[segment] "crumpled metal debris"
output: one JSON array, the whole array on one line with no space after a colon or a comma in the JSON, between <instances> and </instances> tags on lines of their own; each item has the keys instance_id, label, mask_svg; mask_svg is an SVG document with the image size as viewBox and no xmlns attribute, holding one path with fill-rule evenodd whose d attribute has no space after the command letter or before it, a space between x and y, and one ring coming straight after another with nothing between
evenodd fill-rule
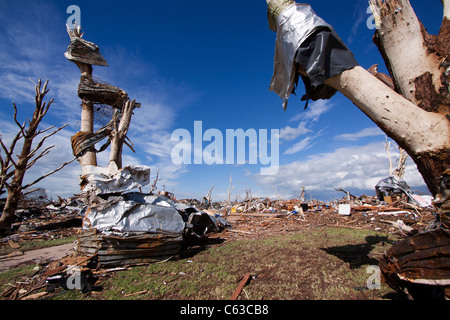
<instances>
[{"instance_id":1,"label":"crumpled metal debris","mask_svg":"<svg viewBox=\"0 0 450 320\"><path fill-rule=\"evenodd\" d=\"M136 188L146 186L150 181L150 168L146 166L139 166L133 165L118 169L117 165L112 160L108 167L86 166L86 169L82 177L81 185L84 192L93 192L96 194L102 194L126 192Z\"/></svg>"},{"instance_id":2,"label":"crumpled metal debris","mask_svg":"<svg viewBox=\"0 0 450 320\"><path fill-rule=\"evenodd\" d=\"M225 226L226 222L188 205L176 201L163 195L147 194L131 191L149 183L150 173L150 168L143 166L129 166L119 170L112 161L108 168L90 167L83 176L83 190L82 195L87 206L83 222L83 232L78 238L78 252L85 254L98 254L100 264L107 265L118 265L160 261L176 255L180 252L182 243L205 238L207 233L218 231Z\"/></svg>"},{"instance_id":3,"label":"crumpled metal debris","mask_svg":"<svg viewBox=\"0 0 450 320\"><path fill-rule=\"evenodd\" d=\"M91 207L88 213L86 213L83 225L84 229L95 228L101 232L107 234L111 232L120 232L130 234L145 232L162 232L182 234L185 224L181 216L178 212L175 206L164 197L153 195L146 195L138 193L127 193L119 196L119 200L113 197L111 205L101 208Z\"/></svg>"},{"instance_id":4,"label":"crumpled metal debris","mask_svg":"<svg viewBox=\"0 0 450 320\"><path fill-rule=\"evenodd\" d=\"M414 196L414 194L407 183L405 181L395 177L396 176L390 176L386 178L379 181L375 187L376 193L380 201L383 201L385 196L404 194L409 198L411 202L415 204L420 205Z\"/></svg>"}]
</instances>

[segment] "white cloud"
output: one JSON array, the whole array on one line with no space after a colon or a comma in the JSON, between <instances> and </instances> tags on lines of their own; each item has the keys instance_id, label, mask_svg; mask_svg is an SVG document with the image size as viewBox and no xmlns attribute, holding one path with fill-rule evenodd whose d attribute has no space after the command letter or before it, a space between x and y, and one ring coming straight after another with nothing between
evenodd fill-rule
<instances>
[{"instance_id":1,"label":"white cloud","mask_svg":"<svg viewBox=\"0 0 450 320\"><path fill-rule=\"evenodd\" d=\"M280 130L279 138L283 140L290 141L294 140L300 136L308 134L314 132L309 127L319 120L320 116L329 111L334 105L328 100L318 100L311 104L311 105L307 112L303 112L299 113L293 117L290 121L296 121L300 119L303 119L298 125L297 127L286 126ZM309 149L317 138L322 135L323 130L322 130L312 135L304 138L290 146L283 154L294 154L299 152L305 150Z\"/></svg>"},{"instance_id":2,"label":"white cloud","mask_svg":"<svg viewBox=\"0 0 450 320\"><path fill-rule=\"evenodd\" d=\"M311 130L307 128L306 129L307 122L305 121L301 121L298 126L295 128L288 126L285 127L280 130L279 138L285 140L289 141L293 140L301 135L311 132Z\"/></svg>"},{"instance_id":3,"label":"white cloud","mask_svg":"<svg viewBox=\"0 0 450 320\"><path fill-rule=\"evenodd\" d=\"M321 136L323 132L323 130L322 130L315 134L316 135L309 136L296 143L285 151L284 154L294 154L307 149L311 148L314 142L314 140Z\"/></svg>"},{"instance_id":4,"label":"white cloud","mask_svg":"<svg viewBox=\"0 0 450 320\"><path fill-rule=\"evenodd\" d=\"M342 134L335 137L335 141L336 140L355 141L361 138L375 136L380 136L385 135L382 130L377 127L370 127L361 130L355 133L352 133Z\"/></svg>"},{"instance_id":5,"label":"white cloud","mask_svg":"<svg viewBox=\"0 0 450 320\"><path fill-rule=\"evenodd\" d=\"M283 194L286 197L298 196L301 186L305 186L307 191L317 198L324 197L336 196L335 187L341 187L345 189L358 190L363 193L373 191L377 182L389 175L389 167L386 153L382 142L377 142L357 147L349 147L336 149L332 152L319 154L311 157L305 161L297 161L280 166L278 174L271 176L267 176L255 175L260 187L270 193L275 186L279 194ZM407 170L405 176L405 181L412 187L423 187L424 183L414 163L409 159L407 163Z\"/></svg>"},{"instance_id":6,"label":"white cloud","mask_svg":"<svg viewBox=\"0 0 450 320\"><path fill-rule=\"evenodd\" d=\"M334 105L335 104L330 101L332 100L325 100L321 99L323 100L318 100L311 103L309 105L308 109L305 111L297 113L297 114L290 119L290 121L297 121L301 119L305 121L317 122L319 120L320 116L324 114L330 110Z\"/></svg>"}]
</instances>

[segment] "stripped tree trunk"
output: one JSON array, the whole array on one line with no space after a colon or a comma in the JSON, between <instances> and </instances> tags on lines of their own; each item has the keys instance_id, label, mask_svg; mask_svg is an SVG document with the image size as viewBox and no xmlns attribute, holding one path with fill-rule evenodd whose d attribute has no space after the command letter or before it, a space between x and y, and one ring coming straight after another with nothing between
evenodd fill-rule
<instances>
[{"instance_id":1,"label":"stripped tree trunk","mask_svg":"<svg viewBox=\"0 0 450 320\"><path fill-rule=\"evenodd\" d=\"M86 99L82 99L81 124L80 131L86 134L94 132L94 106L92 102ZM92 146L84 152L82 156L79 157L79 161L82 168L82 172L86 171L85 170L86 166L90 165L97 166L97 160L95 148ZM79 68L81 73L80 85L84 77L92 78L92 66L90 65L79 62L75 62Z\"/></svg>"},{"instance_id":2,"label":"stripped tree trunk","mask_svg":"<svg viewBox=\"0 0 450 320\"><path fill-rule=\"evenodd\" d=\"M424 150L406 149L417 165L419 170L431 192L440 199L435 203L441 208L441 219L445 226L450 227L449 188L450 170L450 146L449 121L450 109L449 78L450 28L449 12L450 5L448 0L444 1L444 16L438 36L430 35L421 24L408 0L390 0L385 2L373 1L380 9L382 22L374 37L374 41L377 45L383 57L393 79L403 96L412 102L418 107L426 111L428 117L437 115L443 119L447 128L441 132L435 131L436 136L431 136L427 142L429 146L424 145ZM435 141L443 139L445 144L441 147L436 146Z\"/></svg>"},{"instance_id":3,"label":"stripped tree trunk","mask_svg":"<svg viewBox=\"0 0 450 320\"><path fill-rule=\"evenodd\" d=\"M135 100L131 101L127 101L124 106L122 110L122 116L118 125L116 119L114 122L114 129L111 134L111 141L110 162L114 161L119 169L122 168L122 153L123 145L125 141L131 121L132 114L135 107Z\"/></svg>"},{"instance_id":4,"label":"stripped tree trunk","mask_svg":"<svg viewBox=\"0 0 450 320\"><path fill-rule=\"evenodd\" d=\"M391 76L400 93L399 95L359 66L327 80L326 84L340 91L368 116L392 139L411 156L429 189L437 198L436 203L439 207L442 221L446 227L450 227L450 192L449 188L450 178L450 104L448 66L448 55L450 51L450 23L445 15L438 37L429 35L418 19L408 0L373 0L372 4L380 8L381 24L375 34L374 39L384 59ZM445 1L444 6L447 16L449 9L449 1Z\"/></svg>"}]
</instances>

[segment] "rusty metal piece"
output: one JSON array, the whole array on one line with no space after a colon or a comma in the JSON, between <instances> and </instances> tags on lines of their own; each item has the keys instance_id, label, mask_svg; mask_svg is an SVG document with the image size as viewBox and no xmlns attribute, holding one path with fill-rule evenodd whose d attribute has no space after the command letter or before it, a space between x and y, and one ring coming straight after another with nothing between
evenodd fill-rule
<instances>
[{"instance_id":1,"label":"rusty metal piece","mask_svg":"<svg viewBox=\"0 0 450 320\"><path fill-rule=\"evenodd\" d=\"M251 277L251 275L250 273L246 273L235 290L230 300L236 300L240 294L244 287L249 281Z\"/></svg>"}]
</instances>

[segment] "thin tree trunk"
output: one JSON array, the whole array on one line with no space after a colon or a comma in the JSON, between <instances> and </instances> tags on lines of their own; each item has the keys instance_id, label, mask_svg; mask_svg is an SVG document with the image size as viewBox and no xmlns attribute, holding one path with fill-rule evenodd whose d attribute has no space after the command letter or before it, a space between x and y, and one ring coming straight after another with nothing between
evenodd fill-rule
<instances>
[{"instance_id":1,"label":"thin tree trunk","mask_svg":"<svg viewBox=\"0 0 450 320\"><path fill-rule=\"evenodd\" d=\"M444 17L445 17L450 20L450 1L448 0L442 0L442 1L444 8Z\"/></svg>"},{"instance_id":2,"label":"thin tree trunk","mask_svg":"<svg viewBox=\"0 0 450 320\"><path fill-rule=\"evenodd\" d=\"M10 163L14 166L14 173L12 176L7 172L9 167L2 169L2 183L8 188L8 193L5 205L0 220L0 233L9 230L12 222L15 220L15 212L18 206L22 192L26 188L40 181L46 177L58 171L74 160L67 162L57 169L24 186L23 181L25 174L37 161L48 153L54 146L47 147L37 155L38 150L42 147L45 140L67 126L67 124L55 130L51 133L41 138L37 145L32 149L34 139L41 134L53 128L53 127L43 130L38 130L39 124L48 111L50 106L53 102L52 98L47 104L43 100L48 91L47 88L48 81L46 81L41 91L41 79L35 87L36 94L35 99L36 107L31 120L27 120L29 124L28 128L18 122L16 117L17 113L16 105L14 103L14 119L19 128L19 132L13 140L8 150L0 138L0 144L7 157L2 163L3 166ZM23 144L21 152L16 161L12 158L15 157L14 149L18 140L23 137ZM7 181L11 178L10 182Z\"/></svg>"},{"instance_id":3,"label":"thin tree trunk","mask_svg":"<svg viewBox=\"0 0 450 320\"><path fill-rule=\"evenodd\" d=\"M425 39L428 35L425 29L418 19L409 1L410 0L397 0L400 4L400 6L392 4L392 0L383 3L379 0L377 0L377 4L381 9L382 24L377 32L374 39L382 55L394 81L403 96L417 105L421 102L417 96L416 79L429 72L431 76L431 83L435 91L439 92L441 72L439 68L441 62L439 56L434 52L432 52L424 45Z\"/></svg>"},{"instance_id":4,"label":"thin tree trunk","mask_svg":"<svg viewBox=\"0 0 450 320\"><path fill-rule=\"evenodd\" d=\"M423 150L405 147L404 148L415 162L430 191L436 196L436 201L442 222L446 227L450 227L450 137L449 130L450 124L448 116L450 112L450 103L448 67L448 55L450 51L450 24L449 18L450 5L448 0L442 1L444 9L444 16L438 36L429 35L415 14L409 0L371 0L380 7L381 17L381 24L374 37L374 41L383 57L390 74L403 96L425 111L424 118L416 119L420 122L432 117L442 117L446 126L444 130L433 131L435 136L430 135L426 140L421 141L424 146ZM440 148L434 145L437 140L444 142ZM395 139L402 148L405 141ZM419 127L419 122L413 125Z\"/></svg>"}]
</instances>

